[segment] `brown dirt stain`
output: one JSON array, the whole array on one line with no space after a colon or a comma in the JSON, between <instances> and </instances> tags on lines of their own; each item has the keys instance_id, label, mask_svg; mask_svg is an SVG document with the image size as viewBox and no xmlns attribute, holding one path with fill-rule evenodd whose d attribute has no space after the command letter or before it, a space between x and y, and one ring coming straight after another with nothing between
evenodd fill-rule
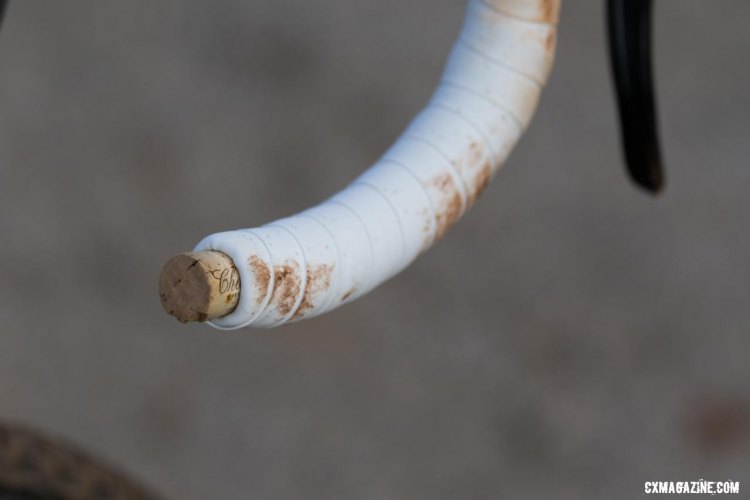
<instances>
[{"instance_id":1,"label":"brown dirt stain","mask_svg":"<svg viewBox=\"0 0 750 500\"><path fill-rule=\"evenodd\" d=\"M556 32L554 31L550 31L547 36L545 40L545 49L547 54L551 54L554 50L555 48L556 36Z\"/></svg>"},{"instance_id":2,"label":"brown dirt stain","mask_svg":"<svg viewBox=\"0 0 750 500\"><path fill-rule=\"evenodd\" d=\"M464 154L459 158L451 162L458 173L462 176L465 174L464 169L480 162L484 155L484 148L478 141L472 141Z\"/></svg>"},{"instance_id":3,"label":"brown dirt stain","mask_svg":"<svg viewBox=\"0 0 750 500\"><path fill-rule=\"evenodd\" d=\"M559 7L559 0L541 0L540 5L539 21L550 24L554 24L557 20Z\"/></svg>"},{"instance_id":4,"label":"brown dirt stain","mask_svg":"<svg viewBox=\"0 0 750 500\"><path fill-rule=\"evenodd\" d=\"M307 273L307 282L303 298L298 308L294 314L293 318L303 317L307 311L311 310L314 306L314 299L320 294L328 290L330 286L334 265L321 264L320 265L308 266Z\"/></svg>"},{"instance_id":5,"label":"brown dirt stain","mask_svg":"<svg viewBox=\"0 0 750 500\"><path fill-rule=\"evenodd\" d=\"M287 315L292 309L300 292L301 286L301 279L299 271L299 265L295 262L286 261L284 264L274 267L274 273L275 277L274 284L274 288L271 299L271 303L275 306L281 315Z\"/></svg>"},{"instance_id":6,"label":"brown dirt stain","mask_svg":"<svg viewBox=\"0 0 750 500\"><path fill-rule=\"evenodd\" d=\"M432 185L440 190L443 194L442 206L436 207L436 220L437 224L436 233L436 240L440 239L455 222L459 217L461 213L462 203L460 192L453 178L449 173L437 175L431 182Z\"/></svg>"},{"instance_id":7,"label":"brown dirt stain","mask_svg":"<svg viewBox=\"0 0 750 500\"><path fill-rule=\"evenodd\" d=\"M486 188L489 184L491 179L492 173L491 165L489 160L482 165L480 170L477 174L474 181L475 191L472 201L472 203L476 201L483 193Z\"/></svg>"},{"instance_id":8,"label":"brown dirt stain","mask_svg":"<svg viewBox=\"0 0 750 500\"><path fill-rule=\"evenodd\" d=\"M356 286L354 286L346 292L341 298L340 301L343 302L344 302L349 298L355 293L357 289Z\"/></svg>"},{"instance_id":9,"label":"brown dirt stain","mask_svg":"<svg viewBox=\"0 0 750 500\"><path fill-rule=\"evenodd\" d=\"M491 165L490 160L486 158L485 150L481 143L476 141L472 141L469 146L466 155L467 159L473 170L481 163L478 171L472 184L472 190L467 195L468 206L473 205L476 200L482 193L488 184L491 177Z\"/></svg>"},{"instance_id":10,"label":"brown dirt stain","mask_svg":"<svg viewBox=\"0 0 750 500\"><path fill-rule=\"evenodd\" d=\"M424 219L424 224L422 228L423 234L423 241L421 249L423 251L427 249L430 245L432 241L432 234L433 218L432 211L428 209L421 210L421 214Z\"/></svg>"},{"instance_id":11,"label":"brown dirt stain","mask_svg":"<svg viewBox=\"0 0 750 500\"><path fill-rule=\"evenodd\" d=\"M696 401L687 409L687 425L688 437L705 453L713 454L730 451L744 445L743 441L750 436L750 408L746 401L726 397L708 396Z\"/></svg>"},{"instance_id":12,"label":"brown dirt stain","mask_svg":"<svg viewBox=\"0 0 750 500\"><path fill-rule=\"evenodd\" d=\"M469 163L472 164L478 163L483 158L484 154L484 149L481 144L473 140L469 146Z\"/></svg>"},{"instance_id":13,"label":"brown dirt stain","mask_svg":"<svg viewBox=\"0 0 750 500\"><path fill-rule=\"evenodd\" d=\"M270 271L265 262L256 255L252 255L248 260L248 263L255 277L255 284L257 292L256 303L260 306L265 299L270 283Z\"/></svg>"}]
</instances>

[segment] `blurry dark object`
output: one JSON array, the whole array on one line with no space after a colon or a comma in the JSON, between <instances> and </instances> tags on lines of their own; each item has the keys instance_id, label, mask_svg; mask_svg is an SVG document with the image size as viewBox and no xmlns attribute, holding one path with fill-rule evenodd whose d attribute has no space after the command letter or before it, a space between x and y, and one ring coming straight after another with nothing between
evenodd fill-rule
<instances>
[{"instance_id":1,"label":"blurry dark object","mask_svg":"<svg viewBox=\"0 0 750 500\"><path fill-rule=\"evenodd\" d=\"M0 22L1 24L4 16L5 10L7 4L7 0L0 0Z\"/></svg>"},{"instance_id":2,"label":"blurry dark object","mask_svg":"<svg viewBox=\"0 0 750 500\"><path fill-rule=\"evenodd\" d=\"M0 500L22 499L31 500L155 500L157 497L106 465L82 452L64 441L46 436L23 426L0 423Z\"/></svg>"},{"instance_id":3,"label":"blurry dark object","mask_svg":"<svg viewBox=\"0 0 750 500\"><path fill-rule=\"evenodd\" d=\"M608 0L607 9L610 54L620 116L622 141L627 167L631 177L639 186L653 193L657 193L664 187L664 176L659 145L651 57L652 0Z\"/></svg>"}]
</instances>

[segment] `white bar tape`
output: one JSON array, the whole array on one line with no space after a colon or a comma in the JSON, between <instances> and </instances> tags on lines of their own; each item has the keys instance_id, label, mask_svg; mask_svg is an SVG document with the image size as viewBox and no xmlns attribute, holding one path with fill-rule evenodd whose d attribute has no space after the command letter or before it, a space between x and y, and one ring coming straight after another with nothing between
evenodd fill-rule
<instances>
[{"instance_id":1,"label":"white bar tape","mask_svg":"<svg viewBox=\"0 0 750 500\"><path fill-rule=\"evenodd\" d=\"M552 65L560 0L470 0L462 31L450 55L440 83L430 102L380 160L343 190L321 204L296 215L256 228L219 233L206 237L195 247L195 251L216 250L231 256L240 274L242 291L235 311L208 323L217 328L272 327L324 313L365 294L399 272L446 233L461 215L472 205L507 158L531 118Z\"/></svg>"}]
</instances>

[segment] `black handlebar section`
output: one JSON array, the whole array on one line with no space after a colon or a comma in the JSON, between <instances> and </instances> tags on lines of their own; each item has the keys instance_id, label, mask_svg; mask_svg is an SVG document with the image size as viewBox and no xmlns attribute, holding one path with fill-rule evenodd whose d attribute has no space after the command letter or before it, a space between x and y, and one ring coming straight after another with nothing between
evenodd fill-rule
<instances>
[{"instance_id":1,"label":"black handlebar section","mask_svg":"<svg viewBox=\"0 0 750 500\"><path fill-rule=\"evenodd\" d=\"M0 22L1 24L4 16L7 0L0 0Z\"/></svg>"},{"instance_id":2,"label":"black handlebar section","mask_svg":"<svg viewBox=\"0 0 750 500\"><path fill-rule=\"evenodd\" d=\"M627 167L630 175L637 185L653 193L658 193L663 187L665 182L659 145L656 106L652 70L651 45L652 17L652 0L607 0L607 17L609 32L609 48L621 126L621 138Z\"/></svg>"}]
</instances>

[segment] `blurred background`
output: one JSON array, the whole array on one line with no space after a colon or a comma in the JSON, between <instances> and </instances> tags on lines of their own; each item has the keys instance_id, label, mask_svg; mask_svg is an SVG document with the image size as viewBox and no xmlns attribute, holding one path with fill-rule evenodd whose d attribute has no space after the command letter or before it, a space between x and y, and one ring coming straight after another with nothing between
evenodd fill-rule
<instances>
[{"instance_id":1,"label":"blurred background","mask_svg":"<svg viewBox=\"0 0 750 500\"><path fill-rule=\"evenodd\" d=\"M635 189L624 176L604 39L603 2L566 2L563 7L557 63L532 126L483 199L441 243L399 276L366 297L329 315L272 331L218 332L205 325L182 325L162 312L157 295L157 275L169 255L189 249L207 233L262 224L320 201L349 182L385 150L429 97L460 24L465 2L454 0L180 0L105 2L11 1L0 43L0 418L27 423L73 440L175 499L318 498L396 499L511 498L631 498L642 493L644 480L738 480L750 488L750 173L749 8L744 0L663 0L656 2L655 51L668 191L656 200Z\"/></svg>"}]
</instances>

